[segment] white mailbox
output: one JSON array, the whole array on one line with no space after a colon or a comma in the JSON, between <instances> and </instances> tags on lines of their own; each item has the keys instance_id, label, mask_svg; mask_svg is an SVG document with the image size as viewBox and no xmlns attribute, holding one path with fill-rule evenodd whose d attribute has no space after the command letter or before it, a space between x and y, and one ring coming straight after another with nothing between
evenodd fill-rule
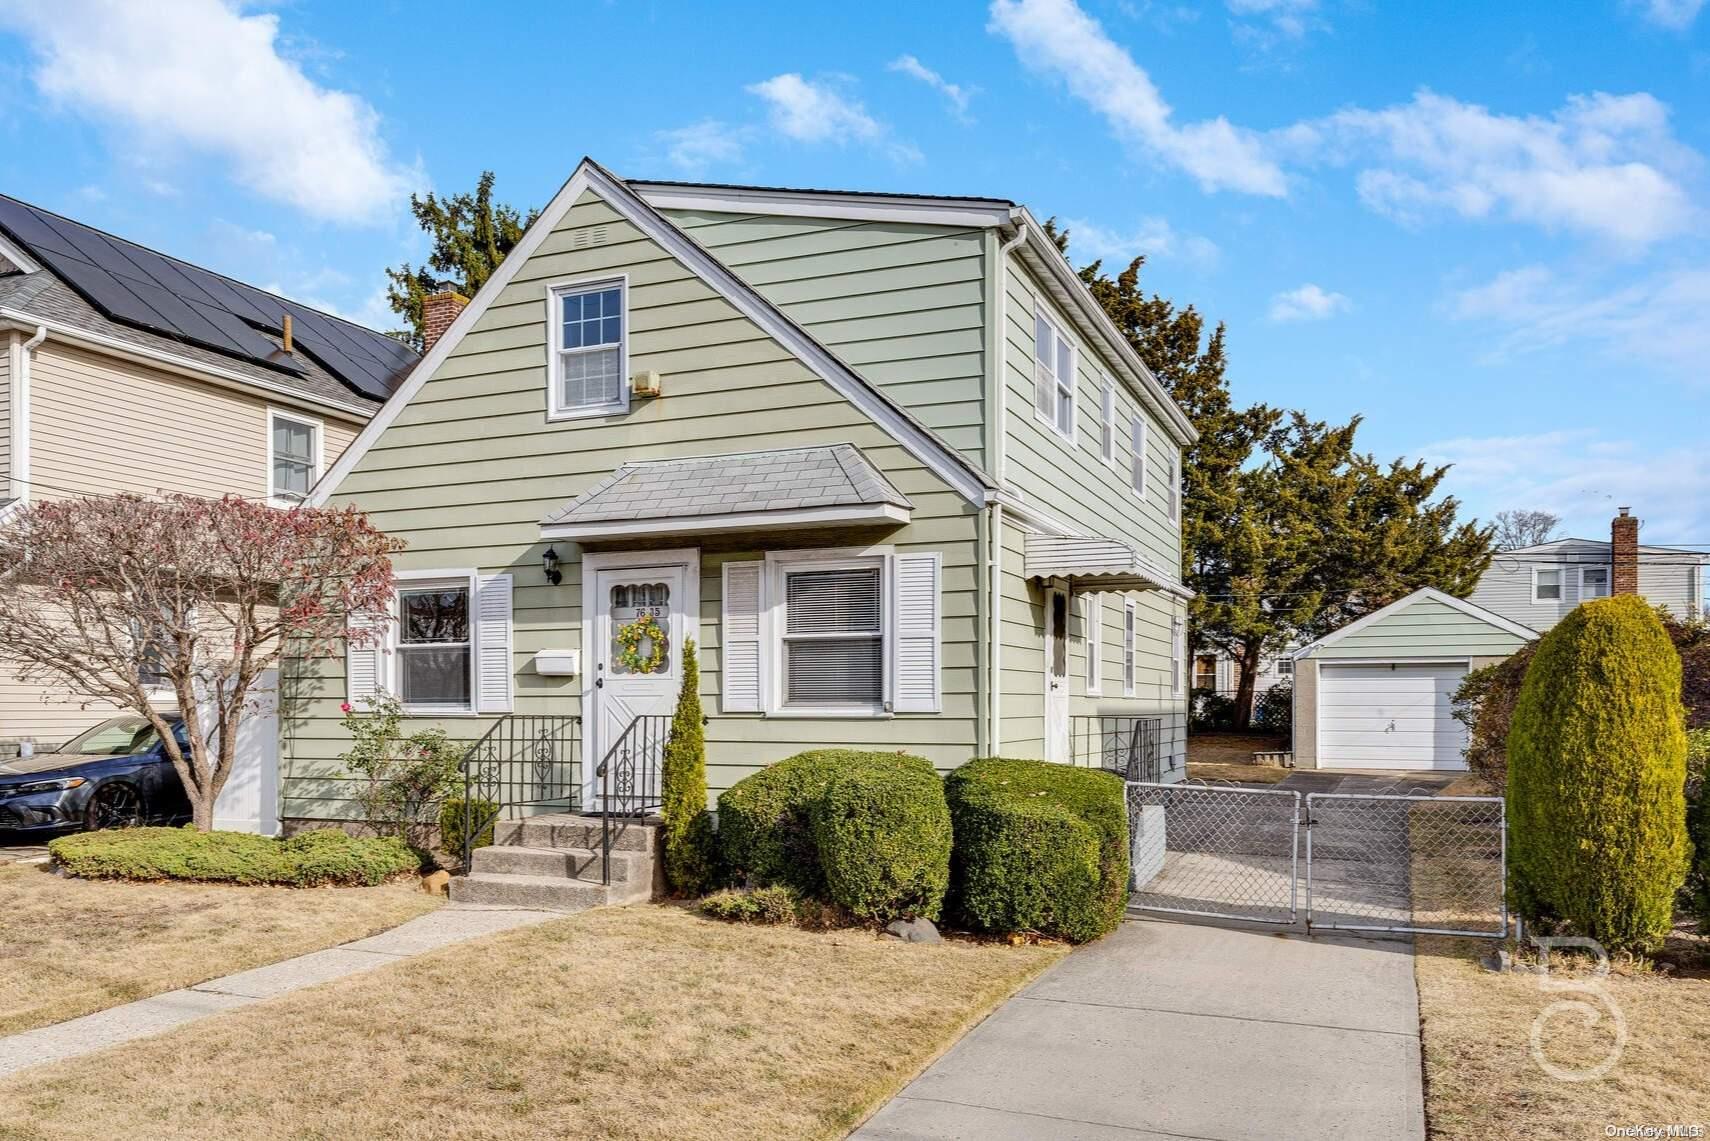
<instances>
[{"instance_id":1,"label":"white mailbox","mask_svg":"<svg viewBox=\"0 0 1710 1141\"><path fill-rule=\"evenodd\" d=\"M544 649L537 652L533 659L536 673L543 676L564 677L579 675L579 651L574 649Z\"/></svg>"}]
</instances>

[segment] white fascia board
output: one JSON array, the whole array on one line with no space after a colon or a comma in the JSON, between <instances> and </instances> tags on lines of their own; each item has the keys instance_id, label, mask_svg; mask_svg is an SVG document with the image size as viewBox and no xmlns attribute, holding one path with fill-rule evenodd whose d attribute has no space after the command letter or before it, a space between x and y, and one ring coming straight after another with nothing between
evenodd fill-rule
<instances>
[{"instance_id":1,"label":"white fascia board","mask_svg":"<svg viewBox=\"0 0 1710 1141\"><path fill-rule=\"evenodd\" d=\"M1412 593L1288 654L1296 660L1311 657L1316 650L1334 644L1344 638L1422 600L1435 601L1527 641L1532 641L1541 637L1537 631L1464 600L1426 586Z\"/></svg>"},{"instance_id":2,"label":"white fascia board","mask_svg":"<svg viewBox=\"0 0 1710 1141\"><path fill-rule=\"evenodd\" d=\"M810 528L832 525L887 524L901 525L910 522L910 510L890 504L750 512L716 516L693 516L676 518L543 524L540 529L541 539L589 541L661 534L714 534Z\"/></svg>"},{"instance_id":3,"label":"white fascia board","mask_svg":"<svg viewBox=\"0 0 1710 1141\"><path fill-rule=\"evenodd\" d=\"M1189 445L1197 439L1197 431L1111 320L1043 229L1025 208L1018 208L1018 224L1028 237L1023 249L1032 255L1030 262L1044 269L1057 287L1052 295L1060 302L1068 302L1071 314L1082 334L1102 345L1119 366L1117 370L1137 397L1157 414L1181 446Z\"/></svg>"},{"instance_id":4,"label":"white fascia board","mask_svg":"<svg viewBox=\"0 0 1710 1141\"><path fill-rule=\"evenodd\" d=\"M0 233L0 255L24 273L37 273L44 267L26 251L2 233Z\"/></svg>"},{"instance_id":5,"label":"white fascia board","mask_svg":"<svg viewBox=\"0 0 1710 1141\"><path fill-rule=\"evenodd\" d=\"M374 414L374 407L338 401L309 394L285 384L278 384L199 361L124 341L50 319L39 318L24 311L0 307L0 324L27 330L46 327L54 340L87 348L112 356L227 387L263 392L283 403L324 411L330 410L356 420L365 420Z\"/></svg>"},{"instance_id":6,"label":"white fascia board","mask_svg":"<svg viewBox=\"0 0 1710 1141\"><path fill-rule=\"evenodd\" d=\"M649 182L635 182L625 184L655 209L830 218L863 221L879 221L982 228L995 228L1008 224L1012 207L1007 203L981 199L954 199L928 200L903 196L851 195L828 192L706 186Z\"/></svg>"},{"instance_id":7,"label":"white fascia board","mask_svg":"<svg viewBox=\"0 0 1710 1141\"><path fill-rule=\"evenodd\" d=\"M310 505L323 505L361 458L438 368L585 191L593 189L606 205L671 254L900 443L908 451L974 505L983 506L989 499L989 480L979 468L818 343L811 336L653 208L623 182L586 157L486 283L308 497Z\"/></svg>"}]
</instances>

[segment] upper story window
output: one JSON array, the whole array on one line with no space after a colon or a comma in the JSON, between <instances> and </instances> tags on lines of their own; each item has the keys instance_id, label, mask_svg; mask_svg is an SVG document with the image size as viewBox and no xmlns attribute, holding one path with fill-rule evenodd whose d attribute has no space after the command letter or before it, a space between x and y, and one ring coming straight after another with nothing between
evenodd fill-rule
<instances>
[{"instance_id":1,"label":"upper story window","mask_svg":"<svg viewBox=\"0 0 1710 1141\"><path fill-rule=\"evenodd\" d=\"M405 707L414 711L468 712L471 708L472 672L469 582L465 579L454 582L402 582L397 589L399 614L398 653L399 695Z\"/></svg>"},{"instance_id":2,"label":"upper story window","mask_svg":"<svg viewBox=\"0 0 1710 1141\"><path fill-rule=\"evenodd\" d=\"M1561 601L1562 597L1562 570L1558 568L1533 567L1532 598L1533 603Z\"/></svg>"},{"instance_id":3,"label":"upper story window","mask_svg":"<svg viewBox=\"0 0 1710 1141\"><path fill-rule=\"evenodd\" d=\"M1105 377L1102 384L1100 418L1100 438L1101 456L1107 462L1114 462L1116 449L1115 438L1116 427L1115 382L1111 377Z\"/></svg>"},{"instance_id":4,"label":"upper story window","mask_svg":"<svg viewBox=\"0 0 1710 1141\"><path fill-rule=\"evenodd\" d=\"M1580 594L1582 600L1587 599L1607 597L1610 593L1610 568L1606 566L1585 566L1580 568Z\"/></svg>"},{"instance_id":5,"label":"upper story window","mask_svg":"<svg viewBox=\"0 0 1710 1141\"><path fill-rule=\"evenodd\" d=\"M552 342L549 367L550 413L553 419L619 413L628 409L625 282L621 279L585 284L555 286L548 292Z\"/></svg>"},{"instance_id":6,"label":"upper story window","mask_svg":"<svg viewBox=\"0 0 1710 1141\"><path fill-rule=\"evenodd\" d=\"M1183 493L1180 450L1173 447L1169 453L1170 458L1169 507L1169 518L1174 523L1180 523Z\"/></svg>"},{"instance_id":7,"label":"upper story window","mask_svg":"<svg viewBox=\"0 0 1710 1141\"><path fill-rule=\"evenodd\" d=\"M320 475L322 451L322 425L318 420L269 410L269 498L277 503L290 504L304 500Z\"/></svg>"},{"instance_id":8,"label":"upper story window","mask_svg":"<svg viewBox=\"0 0 1710 1141\"><path fill-rule=\"evenodd\" d=\"M783 572L784 599L782 704L785 709L813 709L876 712L884 708L885 641L883 618L883 568L881 559L864 559L832 563L801 563L786 566Z\"/></svg>"},{"instance_id":9,"label":"upper story window","mask_svg":"<svg viewBox=\"0 0 1710 1141\"><path fill-rule=\"evenodd\" d=\"M1130 476L1132 489L1136 495L1145 498L1147 487L1146 459L1148 436L1148 427L1144 418L1136 414L1131 421L1131 449Z\"/></svg>"},{"instance_id":10,"label":"upper story window","mask_svg":"<svg viewBox=\"0 0 1710 1141\"><path fill-rule=\"evenodd\" d=\"M1046 317L1042 309L1035 309L1035 405L1038 416L1050 424L1062 436L1072 439L1074 424L1074 350L1061 329Z\"/></svg>"}]
</instances>

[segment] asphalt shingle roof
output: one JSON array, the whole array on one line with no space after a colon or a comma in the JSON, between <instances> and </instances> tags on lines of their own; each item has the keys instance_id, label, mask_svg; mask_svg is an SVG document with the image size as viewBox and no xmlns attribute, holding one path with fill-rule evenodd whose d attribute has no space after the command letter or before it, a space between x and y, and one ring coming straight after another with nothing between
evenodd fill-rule
<instances>
[{"instance_id":1,"label":"asphalt shingle roof","mask_svg":"<svg viewBox=\"0 0 1710 1141\"><path fill-rule=\"evenodd\" d=\"M542 520L547 525L712 516L821 507L883 505L912 508L910 501L884 478L859 449L850 444L833 445L626 464Z\"/></svg>"}]
</instances>

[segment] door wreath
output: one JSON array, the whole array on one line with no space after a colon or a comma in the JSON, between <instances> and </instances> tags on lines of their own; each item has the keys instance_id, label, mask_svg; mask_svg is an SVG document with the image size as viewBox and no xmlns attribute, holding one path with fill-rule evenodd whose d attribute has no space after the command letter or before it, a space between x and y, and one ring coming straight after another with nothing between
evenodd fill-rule
<instances>
[{"instance_id":1,"label":"door wreath","mask_svg":"<svg viewBox=\"0 0 1710 1141\"><path fill-rule=\"evenodd\" d=\"M645 613L633 621L618 627L615 638L620 647L619 660L628 672L640 674L654 673L664 664L668 653L668 638L653 613ZM648 646L648 653L644 656L640 649L644 641Z\"/></svg>"}]
</instances>

